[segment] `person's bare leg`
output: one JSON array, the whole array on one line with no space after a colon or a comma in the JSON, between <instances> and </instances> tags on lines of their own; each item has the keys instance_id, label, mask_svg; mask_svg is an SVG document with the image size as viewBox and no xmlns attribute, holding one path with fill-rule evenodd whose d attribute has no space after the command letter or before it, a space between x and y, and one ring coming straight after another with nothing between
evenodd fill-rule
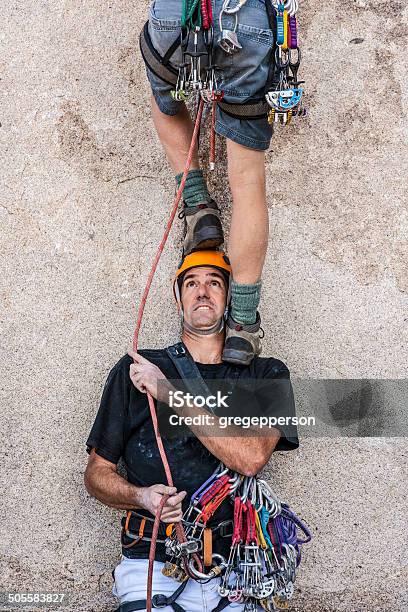
<instances>
[{"instance_id":1,"label":"person's bare leg","mask_svg":"<svg viewBox=\"0 0 408 612\"><path fill-rule=\"evenodd\" d=\"M252 150L227 139L228 167L229 182L233 200L232 215L228 251L235 282L242 284L252 284L260 280L267 250L269 231L269 223L266 199L265 174L265 155L263 151Z\"/></svg>"},{"instance_id":2,"label":"person's bare leg","mask_svg":"<svg viewBox=\"0 0 408 612\"><path fill-rule=\"evenodd\" d=\"M221 221L219 211L208 190L206 182L199 165L198 150L196 145L183 193L183 209L185 225L183 248L184 255L199 249L215 248L221 245L224 241ZM156 130L170 164L175 174L176 186L180 186L188 155L194 130L194 126L187 108L184 104L177 115L169 116L161 112L153 96L152 97L152 115Z\"/></svg>"},{"instance_id":3,"label":"person's bare leg","mask_svg":"<svg viewBox=\"0 0 408 612\"><path fill-rule=\"evenodd\" d=\"M260 337L260 317L258 311L262 281L261 276L267 249L269 229L265 182L265 167L264 152L250 149L227 139L228 167L229 182L233 200L231 225L228 252L232 269L230 310L226 330L226 338L222 357L224 361L247 366L255 356L261 353Z\"/></svg>"},{"instance_id":4,"label":"person's bare leg","mask_svg":"<svg viewBox=\"0 0 408 612\"><path fill-rule=\"evenodd\" d=\"M184 170L193 134L194 126L189 113L184 104L178 114L173 116L166 115L160 111L155 100L153 94L151 98L152 115L154 123L158 136L165 151L168 160L173 170L176 175L183 172ZM190 169L199 169L198 151L196 146Z\"/></svg>"}]
</instances>

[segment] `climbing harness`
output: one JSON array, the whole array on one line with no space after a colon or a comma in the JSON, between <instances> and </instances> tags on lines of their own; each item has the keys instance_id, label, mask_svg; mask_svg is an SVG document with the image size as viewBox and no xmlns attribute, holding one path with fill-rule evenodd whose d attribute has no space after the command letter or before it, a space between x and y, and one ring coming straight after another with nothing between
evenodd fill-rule
<instances>
[{"instance_id":1,"label":"climbing harness","mask_svg":"<svg viewBox=\"0 0 408 612\"><path fill-rule=\"evenodd\" d=\"M219 87L217 79L217 67L213 62L213 54L214 44L218 44L225 52L231 55L238 52L242 48L237 35L239 12L247 0L224 0L219 17L221 36L214 42L213 18L210 1L184 0L181 32L163 56L156 51L151 40L147 23L140 34L140 48L145 63L153 73L165 82L174 87L171 94L175 100L186 101L190 93L198 91L204 102L212 104L212 124L215 124L215 112L217 104L227 115L240 119L254 120L267 117L270 124L288 125L294 117L307 117L307 110L303 105L303 81L298 81L298 72L301 60L301 54L298 44L297 22L298 0L264 0L270 27L274 35L274 44L270 54L269 76L263 92L244 103L231 103L225 101L223 92ZM182 61L177 70L171 63L171 58L180 46L182 53ZM224 27L224 16L234 18L234 26L230 29ZM214 154L210 158L210 169L214 169ZM214 147L214 136L212 136L210 148Z\"/></svg>"},{"instance_id":2,"label":"climbing harness","mask_svg":"<svg viewBox=\"0 0 408 612\"><path fill-rule=\"evenodd\" d=\"M256 476L246 477L225 467L221 462L215 471L191 496L188 507L183 515L182 523L186 539L182 543L178 540L174 523L162 528L166 535L159 541L165 544L167 559L162 570L163 574L185 585L189 578L204 584L215 578L221 577L218 589L221 599L215 610L219 610L233 602L243 604L245 612L256 610L258 604L265 610L285 609L293 595L297 569L301 561L301 545L310 541L312 536L308 528L287 505L279 499L266 481ZM233 520L224 521L211 528L207 525L221 504L231 504L233 508ZM231 546L228 558L213 552L213 537L231 538ZM140 536L140 527L134 535L126 529L127 537L134 538L136 543L143 539L149 541L148 537ZM132 510L127 516L139 516L142 525L145 518ZM174 601L181 591L180 586L172 597ZM142 602L132 602L138 606ZM178 605L178 610L183 611L182 607Z\"/></svg>"}]
</instances>

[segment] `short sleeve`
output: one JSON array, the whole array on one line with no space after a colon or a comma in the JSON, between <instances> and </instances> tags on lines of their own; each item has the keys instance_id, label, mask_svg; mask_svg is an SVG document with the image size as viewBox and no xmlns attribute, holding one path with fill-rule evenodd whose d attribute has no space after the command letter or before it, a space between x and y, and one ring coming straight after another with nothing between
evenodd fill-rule
<instances>
[{"instance_id":1,"label":"short sleeve","mask_svg":"<svg viewBox=\"0 0 408 612\"><path fill-rule=\"evenodd\" d=\"M273 427L281 431L281 436L275 448L276 451L285 451L294 450L299 447L298 432L296 422L296 413L294 397L289 371L286 365L282 361L274 360L273 366L265 369L265 375L260 382L257 392L257 399L264 415L273 418Z\"/></svg>"},{"instance_id":2,"label":"short sleeve","mask_svg":"<svg viewBox=\"0 0 408 612\"><path fill-rule=\"evenodd\" d=\"M128 414L130 390L129 385L130 380L124 360L121 360L110 372L104 387L97 415L86 443L88 454L95 447L97 454L109 461L116 464L123 453L127 437L126 432L128 425Z\"/></svg>"}]
</instances>

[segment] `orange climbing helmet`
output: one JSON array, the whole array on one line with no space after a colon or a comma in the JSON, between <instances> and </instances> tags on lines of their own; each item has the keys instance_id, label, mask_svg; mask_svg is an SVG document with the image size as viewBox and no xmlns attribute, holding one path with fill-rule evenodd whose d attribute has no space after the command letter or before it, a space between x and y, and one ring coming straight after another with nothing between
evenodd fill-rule
<instances>
[{"instance_id":1,"label":"orange climbing helmet","mask_svg":"<svg viewBox=\"0 0 408 612\"><path fill-rule=\"evenodd\" d=\"M183 258L176 273L176 277L177 279L185 272L190 269L195 267L208 266L215 267L228 272L229 275L231 272L231 266L228 257L222 251L208 250L200 250L189 254Z\"/></svg>"}]
</instances>

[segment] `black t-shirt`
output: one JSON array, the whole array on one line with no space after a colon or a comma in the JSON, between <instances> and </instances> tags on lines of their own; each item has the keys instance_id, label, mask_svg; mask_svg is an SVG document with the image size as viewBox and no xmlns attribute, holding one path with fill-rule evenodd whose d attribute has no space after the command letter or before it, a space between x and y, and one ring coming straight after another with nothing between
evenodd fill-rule
<instances>
[{"instance_id":1,"label":"black t-shirt","mask_svg":"<svg viewBox=\"0 0 408 612\"><path fill-rule=\"evenodd\" d=\"M86 444L88 453L93 447L101 457L115 464L122 458L126 469L129 482L138 486L149 486L160 483L167 484L166 478L156 441L146 394L139 392L132 383L129 374L129 368L132 360L127 354L112 369L106 381L97 415ZM248 367L224 363L218 364L196 364L205 382L228 379L259 381L256 394L262 405L268 405L266 412L270 414L295 416L293 393L288 370L284 363L276 359L255 357ZM183 511L187 508L191 496L211 475L219 464L219 459L212 455L195 435L166 437L162 435L162 440L172 473L174 484L178 491L187 490L187 495L183 502ZM152 350L139 350L141 355L159 367L167 379L180 379L177 371L164 349ZM278 427L282 434L275 450L292 450L299 446L296 427ZM234 516L232 506L227 499L218 509L210 521L209 527ZM142 541L132 548L123 550L124 555L133 558L148 558L150 543ZM165 561L164 546L157 544L156 560ZM139 510L141 514L152 517L149 511Z\"/></svg>"}]
</instances>

